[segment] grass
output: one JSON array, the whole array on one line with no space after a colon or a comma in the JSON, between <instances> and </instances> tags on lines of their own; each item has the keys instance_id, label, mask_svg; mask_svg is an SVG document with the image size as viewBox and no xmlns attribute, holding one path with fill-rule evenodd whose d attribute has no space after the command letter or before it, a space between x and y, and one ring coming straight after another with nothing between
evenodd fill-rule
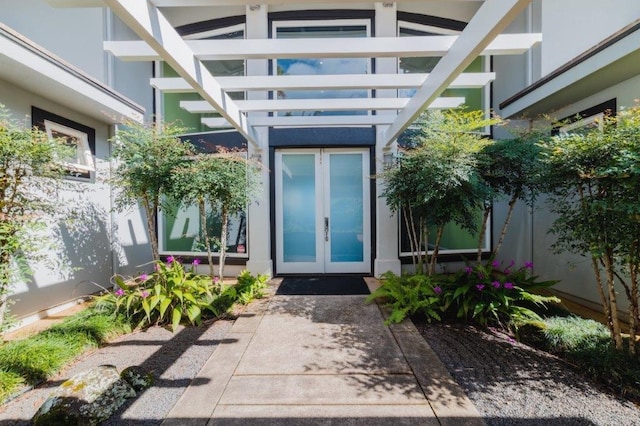
<instances>
[{"instance_id":1,"label":"grass","mask_svg":"<svg viewBox=\"0 0 640 426\"><path fill-rule=\"evenodd\" d=\"M520 336L523 341L560 357L576 367L578 371L595 381L605 385L617 394L625 397L637 403L640 402L640 357L629 353L626 349L618 352L612 345L609 331L606 326L596 321L575 316L566 317L554 317L544 318L542 322L532 323L525 333Z\"/></svg>"},{"instance_id":2,"label":"grass","mask_svg":"<svg viewBox=\"0 0 640 426\"><path fill-rule=\"evenodd\" d=\"M17 392L21 386L25 384L33 386L51 377L68 363L87 350L100 346L116 336L131 332L131 325L125 321L123 317L100 312L91 307L68 318L64 321L36 335L20 340L3 343L0 348L0 402Z\"/></svg>"}]
</instances>

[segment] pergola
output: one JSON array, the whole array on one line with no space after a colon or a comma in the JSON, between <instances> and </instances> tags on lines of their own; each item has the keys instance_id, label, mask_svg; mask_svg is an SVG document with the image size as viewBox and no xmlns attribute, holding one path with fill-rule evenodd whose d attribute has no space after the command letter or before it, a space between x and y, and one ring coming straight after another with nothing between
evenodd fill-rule
<instances>
[{"instance_id":1,"label":"pergola","mask_svg":"<svg viewBox=\"0 0 640 426\"><path fill-rule=\"evenodd\" d=\"M107 41L104 48L122 60L135 61L163 60L174 69L180 77L168 78L152 78L150 84L158 90L166 92L196 92L202 97L203 101L181 101L181 107L195 114L217 112L221 118L202 118L202 122L211 127L233 127L257 148L264 147L257 126L330 126L383 125L380 140L384 146L390 146L405 129L427 108L452 108L465 102L463 97L439 97L446 88L482 88L496 77L493 72L462 73L478 55L510 55L523 53L541 40L541 34L500 34L513 19L524 10L531 0L474 0L481 5L460 35L351 38L346 44L344 39L285 39L189 40L182 37L162 12L162 8L244 5L248 13L261 7L252 0L48 0L52 5L66 7L107 6L141 38L136 41ZM391 58L429 56L442 57L429 74L347 74L303 76L283 75L257 75L237 77L214 77L202 63L207 60L264 60L282 58ZM248 100L233 100L228 92L264 92L282 90L376 89L379 94L392 93L401 88L417 88L412 98L401 98L396 96L341 99L269 99L265 96L248 96ZM334 116L278 116L269 112L307 110L368 111L367 115L358 114ZM319 0L262 0L260 4L306 4L323 3ZM373 3L377 10L394 5L394 3ZM342 4L363 2L354 0L341 0ZM473 0L445 0L453 3Z\"/></svg>"}]
</instances>

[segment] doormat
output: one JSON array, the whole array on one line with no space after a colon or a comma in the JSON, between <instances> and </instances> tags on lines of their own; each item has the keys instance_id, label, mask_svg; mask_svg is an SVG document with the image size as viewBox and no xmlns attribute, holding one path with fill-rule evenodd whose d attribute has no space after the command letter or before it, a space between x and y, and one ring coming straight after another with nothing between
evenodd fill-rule
<instances>
[{"instance_id":1,"label":"doormat","mask_svg":"<svg viewBox=\"0 0 640 426\"><path fill-rule=\"evenodd\" d=\"M276 294L279 295L363 295L370 294L369 290L363 278L355 276L328 276L324 277L285 277L280 285Z\"/></svg>"}]
</instances>

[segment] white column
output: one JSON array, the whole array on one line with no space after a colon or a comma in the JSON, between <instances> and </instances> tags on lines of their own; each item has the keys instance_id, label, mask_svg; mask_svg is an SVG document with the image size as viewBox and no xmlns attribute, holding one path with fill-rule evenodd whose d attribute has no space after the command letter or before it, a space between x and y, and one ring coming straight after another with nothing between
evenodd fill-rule
<instances>
[{"instance_id":1,"label":"white column","mask_svg":"<svg viewBox=\"0 0 640 426\"><path fill-rule=\"evenodd\" d=\"M248 213L248 238L249 260L246 265L248 270L254 274L273 274L270 244L270 234L271 224L269 210L270 200L269 181L268 128L255 128L262 145L258 148L249 144L249 155L255 159L259 158L262 165L262 192L260 198L249 206ZM268 20L267 16L268 6L263 4L260 5L246 5L246 39L268 39ZM268 60L246 60L246 75L268 75ZM267 92L248 92L247 99L252 100L266 100L268 96ZM267 115L263 112L254 112L249 116Z\"/></svg>"},{"instance_id":2,"label":"white column","mask_svg":"<svg viewBox=\"0 0 640 426\"><path fill-rule=\"evenodd\" d=\"M376 241L374 267L374 275L378 276L387 271L391 271L396 274L401 274L401 266L398 254L398 239L399 233L397 216L392 214L384 198L380 197L383 187L379 179L376 184ZM397 37L396 15L397 11L396 3L386 3L376 2L375 7L375 23L376 37ZM384 165L384 154L393 154L396 150L396 143L389 147L385 147L385 141L384 137L386 130L389 126L377 126L376 137L376 173L382 172ZM377 58L376 63L376 73L397 73L397 60L393 58ZM397 90L376 90L377 97L397 97ZM395 111L377 111L377 114L396 114Z\"/></svg>"}]
</instances>

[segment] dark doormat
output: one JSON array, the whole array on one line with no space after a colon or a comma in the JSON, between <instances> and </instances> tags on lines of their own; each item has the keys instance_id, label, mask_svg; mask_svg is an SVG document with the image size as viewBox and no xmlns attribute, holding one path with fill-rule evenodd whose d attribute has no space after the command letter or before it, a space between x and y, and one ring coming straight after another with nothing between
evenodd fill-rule
<instances>
[{"instance_id":1,"label":"dark doormat","mask_svg":"<svg viewBox=\"0 0 640 426\"><path fill-rule=\"evenodd\" d=\"M355 276L328 276L324 277L285 277L280 285L276 294L279 295L363 295L370 294L369 290L363 278Z\"/></svg>"}]
</instances>

